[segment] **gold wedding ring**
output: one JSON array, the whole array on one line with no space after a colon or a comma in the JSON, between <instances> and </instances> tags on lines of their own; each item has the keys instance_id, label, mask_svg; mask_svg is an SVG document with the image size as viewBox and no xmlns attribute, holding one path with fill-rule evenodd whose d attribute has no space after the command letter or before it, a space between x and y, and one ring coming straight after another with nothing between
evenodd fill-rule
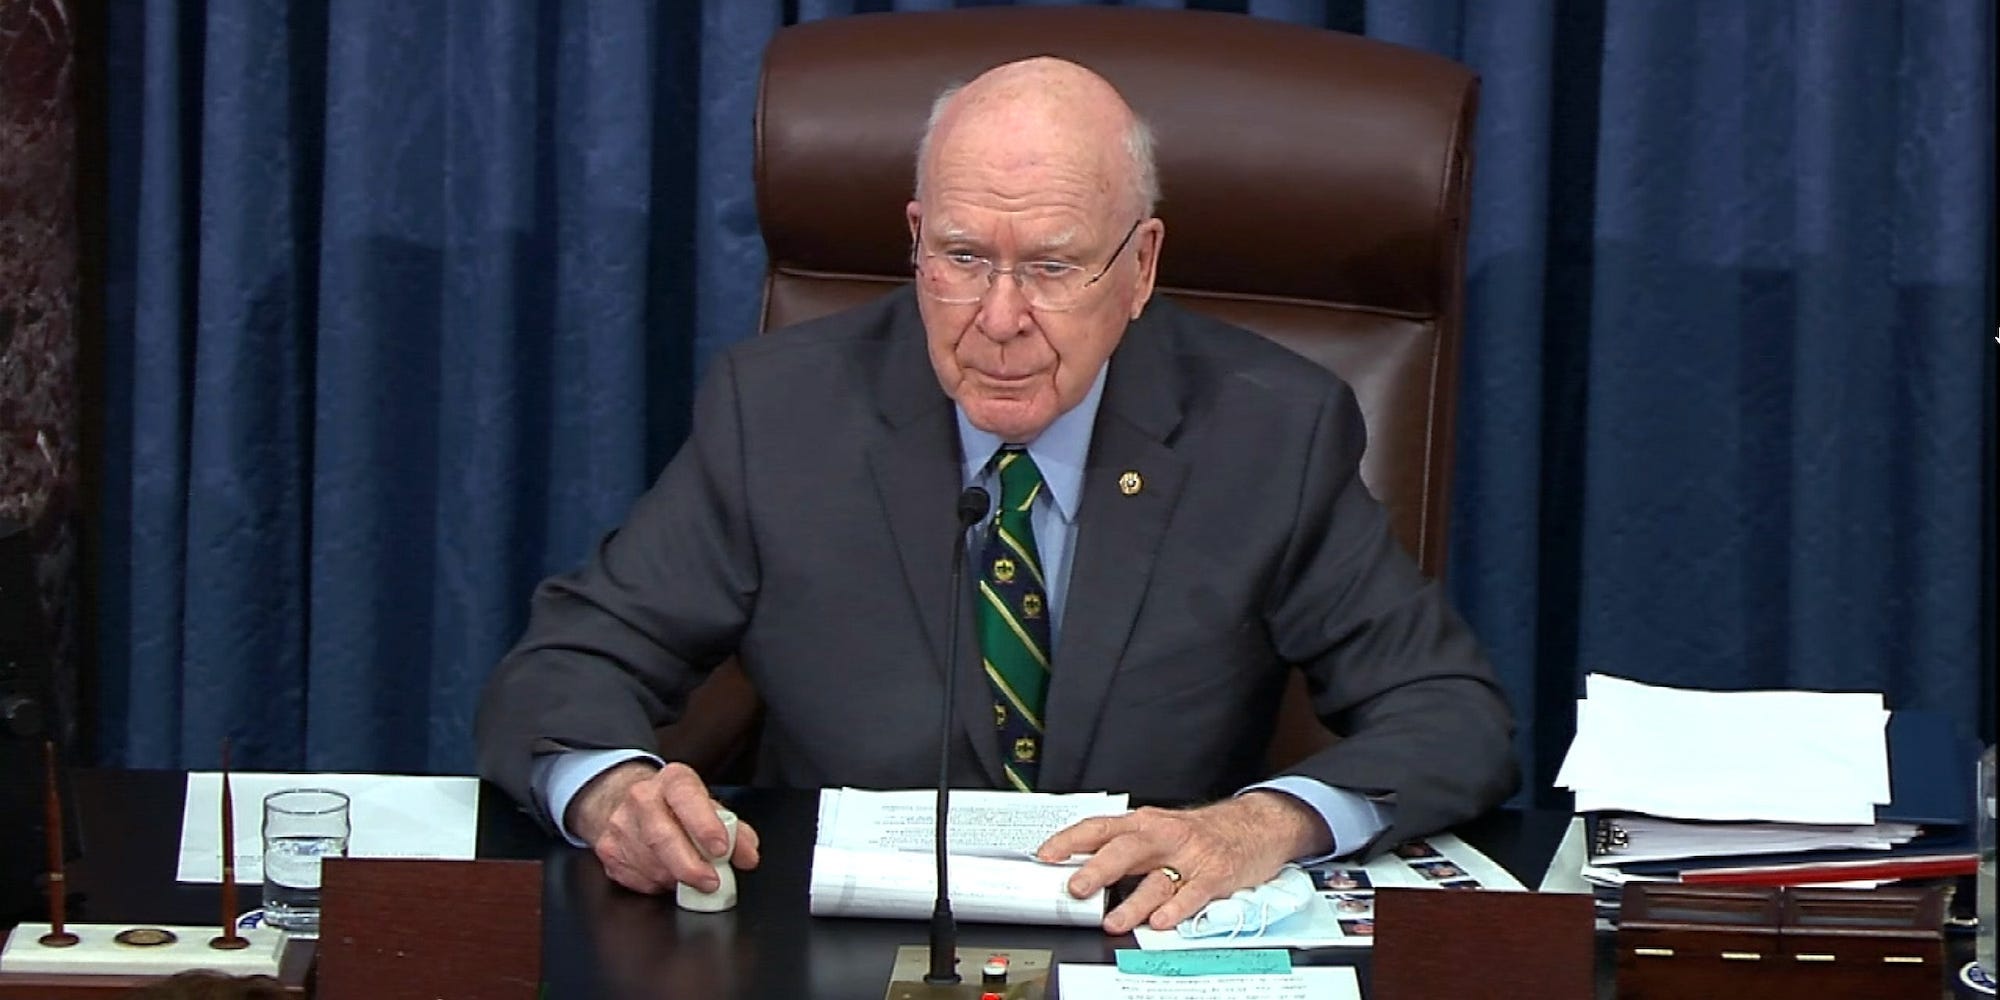
<instances>
[{"instance_id":1,"label":"gold wedding ring","mask_svg":"<svg viewBox=\"0 0 2000 1000\"><path fill-rule=\"evenodd\" d=\"M1171 866L1164 865L1159 867L1158 871L1168 879L1170 883L1176 886L1180 885L1183 880L1183 875L1179 870Z\"/></svg>"}]
</instances>

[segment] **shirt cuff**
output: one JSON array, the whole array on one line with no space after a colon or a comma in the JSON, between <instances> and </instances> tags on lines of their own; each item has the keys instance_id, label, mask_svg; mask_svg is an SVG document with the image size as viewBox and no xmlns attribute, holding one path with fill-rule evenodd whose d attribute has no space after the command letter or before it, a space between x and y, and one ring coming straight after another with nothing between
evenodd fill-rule
<instances>
[{"instance_id":1,"label":"shirt cuff","mask_svg":"<svg viewBox=\"0 0 2000 1000\"><path fill-rule=\"evenodd\" d=\"M545 803L556 828L571 845L578 847L589 847L587 843L573 834L566 826L567 808L574 797L588 782L616 765L635 759L649 760L663 768L664 762L657 756L640 750L611 750L571 751L538 755L532 762L531 778L532 786L544 790Z\"/></svg>"},{"instance_id":2,"label":"shirt cuff","mask_svg":"<svg viewBox=\"0 0 2000 1000\"><path fill-rule=\"evenodd\" d=\"M1316 812L1323 820L1332 835L1333 851L1316 857L1295 859L1296 863L1307 865L1358 852L1390 826L1393 819L1393 805L1372 800L1358 793L1300 775L1283 775L1248 787L1242 791L1273 790L1292 796Z\"/></svg>"}]
</instances>

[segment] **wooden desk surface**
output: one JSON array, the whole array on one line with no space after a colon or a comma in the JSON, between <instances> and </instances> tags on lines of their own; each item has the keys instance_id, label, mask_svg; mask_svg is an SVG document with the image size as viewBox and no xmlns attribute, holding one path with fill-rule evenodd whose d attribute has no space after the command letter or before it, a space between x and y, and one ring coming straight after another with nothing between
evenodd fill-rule
<instances>
[{"instance_id":1,"label":"wooden desk surface","mask_svg":"<svg viewBox=\"0 0 2000 1000\"><path fill-rule=\"evenodd\" d=\"M724 914L688 914L675 907L670 896L646 898L618 888L605 878L593 854L551 841L495 787L484 786L479 811L478 853L480 857L541 859L544 863L544 973L551 998L819 998L861 1000L881 995L896 946L925 941L924 922L813 918L807 913L807 888L817 800L811 792L723 788L717 794L762 834L763 866L740 877L740 907ZM85 855L71 870L84 898L70 908L72 920L198 923L214 919L220 892L213 886L174 882L185 778L181 772L84 770L76 774L75 791ZM1568 819L1560 813L1500 811L1458 831L1528 885L1537 884ZM1111 962L1114 949L1135 946L1130 936L1112 938L1092 930L965 924L960 943L974 947L1002 945L1051 949L1060 961ZM1367 984L1366 950L1302 953L1303 960L1356 965ZM1599 936L1598 995L1612 996L1609 937ZM254 906L254 888L243 897Z\"/></svg>"}]
</instances>

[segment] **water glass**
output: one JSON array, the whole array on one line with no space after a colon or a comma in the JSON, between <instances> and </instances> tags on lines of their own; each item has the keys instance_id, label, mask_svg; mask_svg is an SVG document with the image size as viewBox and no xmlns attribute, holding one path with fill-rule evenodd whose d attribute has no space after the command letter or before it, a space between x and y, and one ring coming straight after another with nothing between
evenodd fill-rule
<instances>
[{"instance_id":1,"label":"water glass","mask_svg":"<svg viewBox=\"0 0 2000 1000\"><path fill-rule=\"evenodd\" d=\"M349 796L334 790L306 788L276 791L265 798L263 813L263 903L266 924L289 932L317 934L319 926L322 858L346 856L351 831Z\"/></svg>"}]
</instances>

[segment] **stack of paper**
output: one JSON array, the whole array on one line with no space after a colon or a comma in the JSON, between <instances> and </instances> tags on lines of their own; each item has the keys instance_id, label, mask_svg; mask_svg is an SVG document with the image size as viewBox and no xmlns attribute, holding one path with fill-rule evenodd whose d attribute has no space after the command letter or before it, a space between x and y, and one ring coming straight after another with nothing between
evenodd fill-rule
<instances>
[{"instance_id":1,"label":"stack of paper","mask_svg":"<svg viewBox=\"0 0 2000 1000\"><path fill-rule=\"evenodd\" d=\"M1585 828L1585 878L1600 889L1600 900L1615 900L1615 888L1638 878L1780 884L1865 884L1936 873L1925 867L1952 853L1965 819L1956 806L1963 797L1955 743L1916 713L1898 713L1894 723L1879 694L1790 691L1716 692L1659 687L1593 673L1578 704L1576 735L1556 782L1572 791Z\"/></svg>"},{"instance_id":2,"label":"stack of paper","mask_svg":"<svg viewBox=\"0 0 2000 1000\"><path fill-rule=\"evenodd\" d=\"M1089 817L1117 815L1127 812L1127 795L1096 793L1055 794L996 791L953 791L947 830L950 890L955 915L961 920L1087 926L1100 924L1106 908L1103 891L1081 901L1070 896L1065 885L1082 858L1068 864L1044 864L1033 853L1052 833ZM822 790L809 893L812 915L924 919L930 915L936 897L934 791L875 791L841 788Z\"/></svg>"},{"instance_id":3,"label":"stack of paper","mask_svg":"<svg viewBox=\"0 0 2000 1000\"><path fill-rule=\"evenodd\" d=\"M1805 824L1873 825L1876 807L1891 801L1885 730L1889 715L1879 694L1790 691L1713 692L1659 687L1594 673L1586 678L1586 697L1578 703L1576 735L1556 783L1575 792L1577 812L1630 811L1688 820L1765 821Z\"/></svg>"},{"instance_id":4,"label":"stack of paper","mask_svg":"<svg viewBox=\"0 0 2000 1000\"><path fill-rule=\"evenodd\" d=\"M1887 822L1863 825L1773 823L1726 823L1681 821L1633 813L1606 821L1615 826L1615 832L1606 832L1607 844L1599 855L1615 857L1619 864L1752 854L1788 854L1828 850L1883 850L1910 842L1921 830L1915 823Z\"/></svg>"}]
</instances>

